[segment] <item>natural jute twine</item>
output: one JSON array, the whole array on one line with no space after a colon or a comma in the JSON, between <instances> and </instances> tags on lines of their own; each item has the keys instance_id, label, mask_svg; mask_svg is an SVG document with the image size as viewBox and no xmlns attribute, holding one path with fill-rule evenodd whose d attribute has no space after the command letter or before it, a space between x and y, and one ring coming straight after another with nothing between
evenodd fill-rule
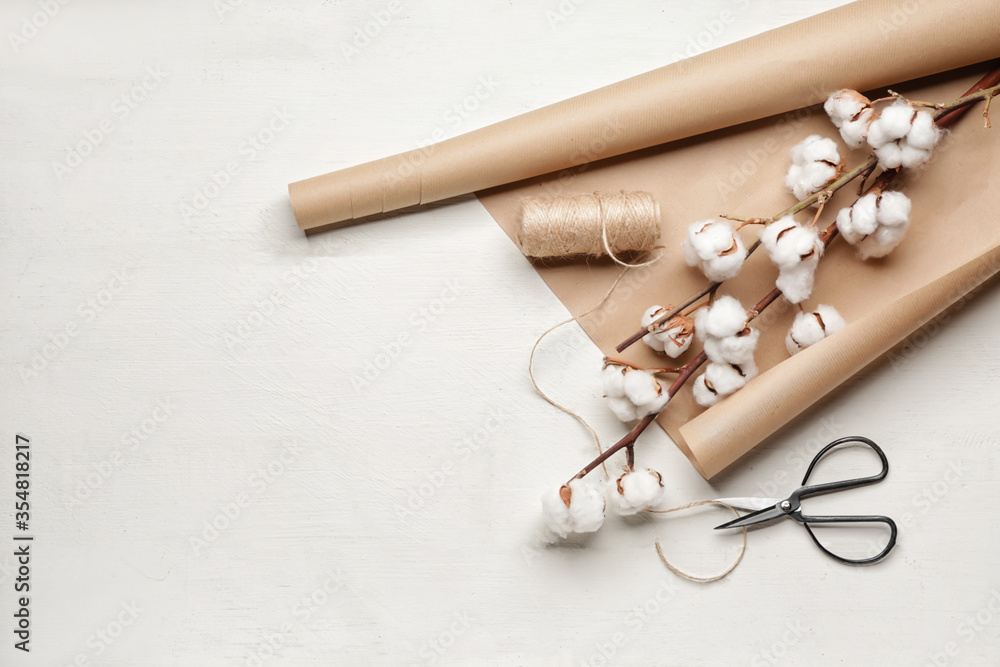
<instances>
[{"instance_id":1,"label":"natural jute twine","mask_svg":"<svg viewBox=\"0 0 1000 667\"><path fill-rule=\"evenodd\" d=\"M659 206L651 194L644 192L622 192L616 193L596 193L550 198L527 198L522 200L521 219L518 241L522 251L528 257L553 258L609 255L613 258L623 253L649 251L656 247L660 237Z\"/></svg>"}]
</instances>

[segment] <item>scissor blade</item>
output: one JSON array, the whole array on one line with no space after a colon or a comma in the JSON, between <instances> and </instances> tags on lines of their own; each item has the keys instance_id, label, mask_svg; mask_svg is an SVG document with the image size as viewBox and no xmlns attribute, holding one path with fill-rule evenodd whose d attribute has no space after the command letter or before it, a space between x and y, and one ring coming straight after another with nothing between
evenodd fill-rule
<instances>
[{"instance_id":1,"label":"scissor blade","mask_svg":"<svg viewBox=\"0 0 1000 667\"><path fill-rule=\"evenodd\" d=\"M718 529L744 527L773 520L787 514L776 506L773 506L753 512L742 517L716 527Z\"/></svg>"},{"instance_id":2,"label":"scissor blade","mask_svg":"<svg viewBox=\"0 0 1000 667\"><path fill-rule=\"evenodd\" d=\"M723 503L732 507L748 511L756 511L773 507L779 503L781 499L758 497L736 497L732 498L725 498L715 499L713 502Z\"/></svg>"}]
</instances>

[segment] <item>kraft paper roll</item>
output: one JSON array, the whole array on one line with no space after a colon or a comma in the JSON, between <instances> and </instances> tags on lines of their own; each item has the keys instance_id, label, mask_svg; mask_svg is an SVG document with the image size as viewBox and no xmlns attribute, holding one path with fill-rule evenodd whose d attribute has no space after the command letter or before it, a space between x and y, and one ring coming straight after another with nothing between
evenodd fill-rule
<instances>
[{"instance_id":1,"label":"kraft paper roll","mask_svg":"<svg viewBox=\"0 0 1000 667\"><path fill-rule=\"evenodd\" d=\"M834 87L869 89L972 64L1000 56L1000 3L992 0L863 0L431 146L290 184L289 195L299 227L311 229L497 186L797 109L818 102ZM666 43L664 53L677 49Z\"/></svg>"},{"instance_id":2,"label":"kraft paper roll","mask_svg":"<svg viewBox=\"0 0 1000 667\"><path fill-rule=\"evenodd\" d=\"M814 291L806 305L831 304L847 319L848 327L832 337L789 358L783 340L797 309L780 299L754 321L762 336L756 357L762 375L709 410L696 406L686 386L673 398L657 421L702 474L711 478L975 286L1000 270L1000 218L994 200L1000 189L1000 128L984 129L979 106L955 124L924 169L904 173L893 185L912 199L912 223L904 242L885 259L861 261L844 239L836 238L819 264ZM613 348L638 329L641 315L650 305L675 303L706 285L708 279L684 263L679 249L688 224L725 213L747 217L770 216L788 207L795 199L783 189L789 149L811 133L840 139L822 109L807 108L589 165L587 169L540 177L479 194L481 201L513 241L516 235L519 203L523 197L630 188L651 192L662 204L661 241L666 257L655 265L629 271L602 309L580 319L580 324L603 352L649 367L662 366L664 361L640 342L619 355ZM536 263L535 268L573 315L583 314L601 299L621 270L607 261L551 266ZM892 87L913 99L945 101L958 97L999 61ZM777 271L763 252L750 257L738 278L721 288L749 307L773 288ZM846 187L834 196L820 221L824 226L856 198L856 188ZM851 167L865 160L865 151L840 150ZM746 243L755 239L760 229L751 226L741 232ZM694 349L679 360L685 361L698 352ZM911 44L915 51L926 41Z\"/></svg>"}]
</instances>

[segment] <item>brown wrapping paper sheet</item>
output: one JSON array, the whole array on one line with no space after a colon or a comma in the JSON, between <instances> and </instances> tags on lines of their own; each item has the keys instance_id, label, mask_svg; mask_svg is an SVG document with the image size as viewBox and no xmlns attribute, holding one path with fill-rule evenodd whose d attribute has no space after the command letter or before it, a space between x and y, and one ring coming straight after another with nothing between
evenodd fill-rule
<instances>
[{"instance_id":1,"label":"brown wrapping paper sheet","mask_svg":"<svg viewBox=\"0 0 1000 667\"><path fill-rule=\"evenodd\" d=\"M1000 3L993 0L862 0L851 4L431 146L290 184L289 195L300 228L310 229L476 191L801 108L821 100L833 87L874 88L979 62L1000 56Z\"/></svg>"},{"instance_id":2,"label":"brown wrapping paper sheet","mask_svg":"<svg viewBox=\"0 0 1000 667\"><path fill-rule=\"evenodd\" d=\"M783 338L797 309L783 300L776 302L755 321L762 334L757 360L763 373L744 388L707 411L695 405L688 389L680 390L658 421L704 476L713 476L1000 268L1000 224L992 198L1000 184L1000 128L984 129L979 107L955 124L925 169L899 177L895 185L913 199L912 227L902 245L886 259L862 262L842 239L836 238L820 264L811 304L828 303L837 307L850 324L846 330L789 359ZM664 259L651 267L631 270L606 305L580 323L602 351L648 366L662 366L662 359L640 342L618 356L613 347L638 329L640 314L651 304L675 303L706 284L706 278L683 263L679 245L689 223L723 214L769 217L795 202L782 186L790 147L811 133L840 138L820 107L813 107L480 193L481 201L513 240L516 231L519 200L523 197L631 189L650 191L660 202ZM602 297L620 269L606 260L583 263L536 264L537 271L575 316L586 311ZM997 62L898 86L898 90L916 99L949 100L959 96ZM748 307L773 288L776 271L763 251L750 258L739 277L722 287ZM853 202L857 191L850 186L839 192L828 206L822 222L829 224L840 208ZM851 167L865 158L865 153L841 148ZM747 241L757 238L758 226L741 231ZM682 360L697 354L693 348Z\"/></svg>"}]
</instances>

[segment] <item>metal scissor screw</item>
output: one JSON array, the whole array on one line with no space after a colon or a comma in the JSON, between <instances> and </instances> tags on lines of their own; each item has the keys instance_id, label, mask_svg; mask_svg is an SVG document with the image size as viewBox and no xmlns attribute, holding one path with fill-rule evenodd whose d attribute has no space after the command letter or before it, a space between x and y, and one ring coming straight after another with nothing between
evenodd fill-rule
<instances>
[{"instance_id":1,"label":"metal scissor screw","mask_svg":"<svg viewBox=\"0 0 1000 667\"><path fill-rule=\"evenodd\" d=\"M791 509L791 503L787 500L785 500L780 503L780 509L787 512Z\"/></svg>"}]
</instances>

